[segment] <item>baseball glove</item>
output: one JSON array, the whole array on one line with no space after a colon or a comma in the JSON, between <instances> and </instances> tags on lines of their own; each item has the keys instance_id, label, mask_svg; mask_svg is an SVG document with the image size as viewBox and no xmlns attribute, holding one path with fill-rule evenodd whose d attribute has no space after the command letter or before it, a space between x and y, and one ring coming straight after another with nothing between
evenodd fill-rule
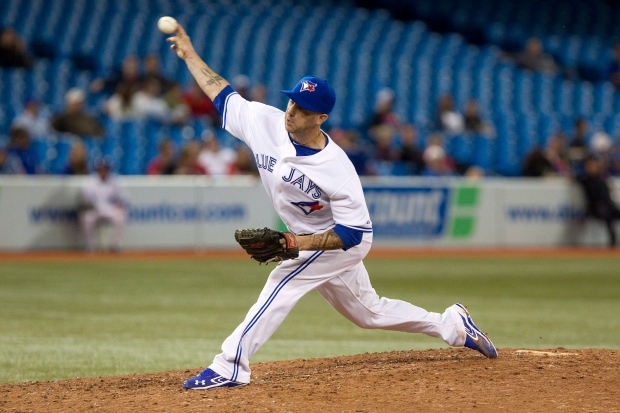
<instances>
[{"instance_id":1,"label":"baseball glove","mask_svg":"<svg viewBox=\"0 0 620 413\"><path fill-rule=\"evenodd\" d=\"M262 263L276 262L280 263L284 260L297 258L299 255L298 245L294 235L289 232L280 232L266 228L261 228L239 229L235 231L235 239L246 251L254 259Z\"/></svg>"}]
</instances>

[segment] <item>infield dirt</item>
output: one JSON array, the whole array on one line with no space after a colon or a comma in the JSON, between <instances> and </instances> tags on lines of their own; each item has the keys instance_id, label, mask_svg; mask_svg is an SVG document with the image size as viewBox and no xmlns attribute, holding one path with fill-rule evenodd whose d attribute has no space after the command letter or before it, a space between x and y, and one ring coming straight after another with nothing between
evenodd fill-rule
<instances>
[{"instance_id":1,"label":"infield dirt","mask_svg":"<svg viewBox=\"0 0 620 413\"><path fill-rule=\"evenodd\" d=\"M552 349L548 350L500 349L498 359L490 360L469 349L443 349L438 350L380 353L322 359L304 359L253 364L253 381L249 386L202 391L185 391L180 387L183 380L199 372L203 368L138 375L73 379L44 382L31 382L0 385L0 412L108 412L113 413L136 412L322 412L553 412L620 412L620 351L595 349Z\"/></svg>"}]
</instances>

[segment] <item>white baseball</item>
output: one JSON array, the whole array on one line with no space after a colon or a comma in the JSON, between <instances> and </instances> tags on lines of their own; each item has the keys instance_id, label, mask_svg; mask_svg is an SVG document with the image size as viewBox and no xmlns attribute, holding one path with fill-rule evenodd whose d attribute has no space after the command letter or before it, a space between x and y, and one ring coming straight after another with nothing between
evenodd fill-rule
<instances>
[{"instance_id":1,"label":"white baseball","mask_svg":"<svg viewBox=\"0 0 620 413\"><path fill-rule=\"evenodd\" d=\"M162 16L158 21L157 26L160 31L166 34L171 34L175 32L177 28L177 22L173 17L167 16Z\"/></svg>"}]
</instances>

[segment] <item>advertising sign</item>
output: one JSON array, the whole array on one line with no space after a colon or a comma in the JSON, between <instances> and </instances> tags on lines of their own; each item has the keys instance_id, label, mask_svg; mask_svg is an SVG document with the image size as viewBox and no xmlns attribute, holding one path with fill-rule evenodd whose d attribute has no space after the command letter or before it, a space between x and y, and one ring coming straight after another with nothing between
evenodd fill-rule
<instances>
[{"instance_id":1,"label":"advertising sign","mask_svg":"<svg viewBox=\"0 0 620 413\"><path fill-rule=\"evenodd\" d=\"M388 247L427 246L529 246L604 245L608 236L601 222L583 219L584 207L583 197L578 187L569 180L498 179L471 181L465 179L373 178L362 181L373 228L375 245ZM191 249L228 248L237 246L232 235L237 228L266 226L285 229L260 183L256 180L226 179L215 181L202 177L121 177L121 184L127 191L130 201L124 245L126 249ZM82 177L0 177L0 250L79 249L84 247L84 240L79 227L77 208Z\"/></svg>"}]
</instances>

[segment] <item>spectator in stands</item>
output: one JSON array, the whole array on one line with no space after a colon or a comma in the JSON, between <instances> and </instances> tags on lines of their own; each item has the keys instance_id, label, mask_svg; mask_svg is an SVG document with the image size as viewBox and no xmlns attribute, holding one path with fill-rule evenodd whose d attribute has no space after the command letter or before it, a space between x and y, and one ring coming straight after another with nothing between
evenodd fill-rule
<instances>
[{"instance_id":1,"label":"spectator in stands","mask_svg":"<svg viewBox=\"0 0 620 413\"><path fill-rule=\"evenodd\" d=\"M23 111L15 117L11 125L13 127L22 127L26 129L31 137L36 138L44 138L48 137L51 131L50 119L40 109L40 102L34 98L28 98L24 103Z\"/></svg>"},{"instance_id":2,"label":"spectator in stands","mask_svg":"<svg viewBox=\"0 0 620 413\"><path fill-rule=\"evenodd\" d=\"M541 148L534 148L524 159L522 171L523 176L528 177L545 177L554 175L554 171L553 166Z\"/></svg>"},{"instance_id":3,"label":"spectator in stands","mask_svg":"<svg viewBox=\"0 0 620 413\"><path fill-rule=\"evenodd\" d=\"M159 55L153 53L146 56L143 61L144 65L144 73L142 77L142 82L156 81L159 85L159 89L162 93L166 93L176 82L169 79L162 73L161 68L161 63Z\"/></svg>"},{"instance_id":4,"label":"spectator in stands","mask_svg":"<svg viewBox=\"0 0 620 413\"><path fill-rule=\"evenodd\" d=\"M358 134L354 131L349 131L339 128L333 128L329 130L329 135L335 143L343 149L352 163L358 175L366 176L371 175L377 175L375 161L367 155L369 154L358 144Z\"/></svg>"},{"instance_id":5,"label":"spectator in stands","mask_svg":"<svg viewBox=\"0 0 620 413\"><path fill-rule=\"evenodd\" d=\"M181 175L206 175L207 171L198 161L201 149L200 142L193 140L187 143L182 149L177 166L175 169L174 174Z\"/></svg>"},{"instance_id":6,"label":"spectator in stands","mask_svg":"<svg viewBox=\"0 0 620 413\"><path fill-rule=\"evenodd\" d=\"M442 94L438 101L436 115L436 129L451 136L455 136L464 132L465 128L465 117L455 108L454 99L450 94Z\"/></svg>"},{"instance_id":7,"label":"spectator in stands","mask_svg":"<svg viewBox=\"0 0 620 413\"><path fill-rule=\"evenodd\" d=\"M140 72L140 61L138 57L134 55L128 55L123 61L120 70L116 70L107 78L98 78L92 81L90 85L90 91L93 93L103 93L107 95L113 94L116 90L118 85L122 83L127 85L131 93L134 93L138 91L143 81L143 78Z\"/></svg>"},{"instance_id":8,"label":"spectator in stands","mask_svg":"<svg viewBox=\"0 0 620 413\"><path fill-rule=\"evenodd\" d=\"M463 176L467 179L472 181L479 180L487 175L485 169L479 166L475 165L471 165L465 171Z\"/></svg>"},{"instance_id":9,"label":"spectator in stands","mask_svg":"<svg viewBox=\"0 0 620 413\"><path fill-rule=\"evenodd\" d=\"M33 61L22 39L13 28L8 27L0 30L0 67L31 68L33 64Z\"/></svg>"},{"instance_id":10,"label":"spectator in stands","mask_svg":"<svg viewBox=\"0 0 620 413\"><path fill-rule=\"evenodd\" d=\"M137 116L134 100L134 94L130 85L126 83L121 82L116 87L115 93L105 102L103 110L113 121L122 121L130 119L135 119Z\"/></svg>"},{"instance_id":11,"label":"spectator in stands","mask_svg":"<svg viewBox=\"0 0 620 413\"><path fill-rule=\"evenodd\" d=\"M102 137L104 133L104 128L95 117L86 113L84 109L85 93L81 90L76 88L72 88L65 94L65 110L52 117L51 124L56 131L63 133L68 133L83 137Z\"/></svg>"},{"instance_id":12,"label":"spectator in stands","mask_svg":"<svg viewBox=\"0 0 620 413\"><path fill-rule=\"evenodd\" d=\"M170 115L170 123L177 125L186 123L190 118L190 111L189 106L184 102L181 86L177 83L173 83L168 86L167 91L163 94L162 98L167 105Z\"/></svg>"},{"instance_id":13,"label":"spectator in stands","mask_svg":"<svg viewBox=\"0 0 620 413\"><path fill-rule=\"evenodd\" d=\"M580 117L575 120L572 138L570 144L571 148L577 147L578 148L587 148L587 141L589 130L589 125L587 119Z\"/></svg>"},{"instance_id":14,"label":"spectator in stands","mask_svg":"<svg viewBox=\"0 0 620 413\"><path fill-rule=\"evenodd\" d=\"M0 143L0 175L12 174L14 173L12 170L10 162L8 160L8 154L5 146L1 141Z\"/></svg>"},{"instance_id":15,"label":"spectator in stands","mask_svg":"<svg viewBox=\"0 0 620 413\"><path fill-rule=\"evenodd\" d=\"M79 219L81 227L86 239L86 247L88 251L94 251L97 246L97 236L96 232L98 224L102 222L112 223L113 229L110 247L111 252L120 252L122 238L127 217L128 198L125 192L112 175L112 158L105 157L97 160L96 165L96 173L88 177L83 183L80 190L81 198L81 204L79 210Z\"/></svg>"},{"instance_id":16,"label":"spectator in stands","mask_svg":"<svg viewBox=\"0 0 620 413\"><path fill-rule=\"evenodd\" d=\"M618 139L615 146L612 150L610 156L609 168L610 174L616 177L620 177L620 139Z\"/></svg>"},{"instance_id":17,"label":"spectator in stands","mask_svg":"<svg viewBox=\"0 0 620 413\"><path fill-rule=\"evenodd\" d=\"M418 131L414 124L404 124L400 129L401 144L397 159L405 164L407 170L412 175L419 175L425 167L422 151L418 148Z\"/></svg>"},{"instance_id":18,"label":"spectator in stands","mask_svg":"<svg viewBox=\"0 0 620 413\"><path fill-rule=\"evenodd\" d=\"M188 105L191 117L195 119L206 118L212 127L219 127L219 114L212 102L204 93L198 84L194 81L190 86L183 94L183 98L186 104Z\"/></svg>"},{"instance_id":19,"label":"spectator in stands","mask_svg":"<svg viewBox=\"0 0 620 413\"><path fill-rule=\"evenodd\" d=\"M0 175L16 175L25 173L21 160L17 157L9 153L8 148L4 144L0 143Z\"/></svg>"},{"instance_id":20,"label":"spectator in stands","mask_svg":"<svg viewBox=\"0 0 620 413\"><path fill-rule=\"evenodd\" d=\"M165 100L160 97L160 84L155 80L151 79L143 84L142 88L134 94L133 103L137 117L143 119L154 119L164 123L170 122L171 118L171 112Z\"/></svg>"},{"instance_id":21,"label":"spectator in stands","mask_svg":"<svg viewBox=\"0 0 620 413\"><path fill-rule=\"evenodd\" d=\"M373 159L373 163L375 167L375 174L384 176L392 175L394 172L395 165L399 158L399 148L397 147L396 136L396 131L394 127L386 124L381 124L373 127L369 130L369 134L372 140L373 147L371 153Z\"/></svg>"},{"instance_id":22,"label":"spectator in stands","mask_svg":"<svg viewBox=\"0 0 620 413\"><path fill-rule=\"evenodd\" d=\"M560 131L551 136L548 141L544 151L544 155L549 162L553 171L553 174L560 176L569 176L571 173L570 163L566 146L566 138Z\"/></svg>"},{"instance_id":23,"label":"spectator in stands","mask_svg":"<svg viewBox=\"0 0 620 413\"><path fill-rule=\"evenodd\" d=\"M147 165L147 175L170 175L174 173L177 167L176 161L174 155L174 146L172 140L168 139L163 139L159 145L159 152L157 156L149 161Z\"/></svg>"},{"instance_id":24,"label":"spectator in stands","mask_svg":"<svg viewBox=\"0 0 620 413\"><path fill-rule=\"evenodd\" d=\"M251 95L252 101L254 101L262 103L266 103L267 101L267 93L268 93L267 89L265 85L261 83L258 83L253 87L251 91Z\"/></svg>"},{"instance_id":25,"label":"spectator in stands","mask_svg":"<svg viewBox=\"0 0 620 413\"><path fill-rule=\"evenodd\" d=\"M533 149L524 159L522 172L525 177L545 177L570 176L572 173L571 167L565 145L565 138L563 134L559 132L550 137L544 149L538 148Z\"/></svg>"},{"instance_id":26,"label":"spectator in stands","mask_svg":"<svg viewBox=\"0 0 620 413\"><path fill-rule=\"evenodd\" d=\"M548 54L544 51L542 43L540 39L536 37L532 37L527 41L523 51L520 52L515 55L515 62L519 67L530 70L543 73L554 74L558 72L561 69L552 56Z\"/></svg>"},{"instance_id":27,"label":"spectator in stands","mask_svg":"<svg viewBox=\"0 0 620 413\"><path fill-rule=\"evenodd\" d=\"M203 141L204 142L198 158L198 162L206 171L210 176L221 176L230 175L236 159L236 153L233 149L221 146L218 138L210 130L206 135Z\"/></svg>"},{"instance_id":28,"label":"spectator in stands","mask_svg":"<svg viewBox=\"0 0 620 413\"><path fill-rule=\"evenodd\" d=\"M602 131L597 131L591 136L589 147L590 153L599 156L607 162L610 158L613 144L610 136L606 132Z\"/></svg>"},{"instance_id":29,"label":"spectator in stands","mask_svg":"<svg viewBox=\"0 0 620 413\"><path fill-rule=\"evenodd\" d=\"M609 68L608 78L611 83L617 88L615 89L620 89L620 43L616 43L612 50L612 59Z\"/></svg>"},{"instance_id":30,"label":"spectator in stands","mask_svg":"<svg viewBox=\"0 0 620 413\"><path fill-rule=\"evenodd\" d=\"M569 149L568 154L572 169L575 174L578 175L582 173L583 164L584 160L588 153L587 144L589 129L589 124L585 118L579 118L575 120L573 134L569 144Z\"/></svg>"},{"instance_id":31,"label":"spectator in stands","mask_svg":"<svg viewBox=\"0 0 620 413\"><path fill-rule=\"evenodd\" d=\"M9 162L9 166L13 173L24 174L36 174L42 172L36 155L34 151L28 131L22 127L11 127L7 151L7 157Z\"/></svg>"},{"instance_id":32,"label":"spectator in stands","mask_svg":"<svg viewBox=\"0 0 620 413\"><path fill-rule=\"evenodd\" d=\"M247 100L252 100L251 93L251 83L249 77L243 74L239 74L234 76L231 82L233 88L242 97Z\"/></svg>"},{"instance_id":33,"label":"spectator in stands","mask_svg":"<svg viewBox=\"0 0 620 413\"><path fill-rule=\"evenodd\" d=\"M433 177L438 177L453 176L455 171L451 168L444 148L440 146L431 146L426 148L423 154L425 165L425 167L422 172L422 176Z\"/></svg>"},{"instance_id":34,"label":"spectator in stands","mask_svg":"<svg viewBox=\"0 0 620 413\"><path fill-rule=\"evenodd\" d=\"M443 146L443 143L440 135L434 134L428 138L428 144L423 153L423 158L425 166L422 172L422 176L443 177L455 175L455 170L453 162L451 158L449 158Z\"/></svg>"},{"instance_id":35,"label":"spectator in stands","mask_svg":"<svg viewBox=\"0 0 620 413\"><path fill-rule=\"evenodd\" d=\"M609 236L608 241L609 247L614 247L617 243L617 239L614 225L616 221L620 220L620 210L611 197L611 193L607 179L604 162L600 157L594 156L589 156L585 159L584 168L584 173L578 176L577 180L582 188L586 203L586 216L603 221L605 223Z\"/></svg>"},{"instance_id":36,"label":"spectator in stands","mask_svg":"<svg viewBox=\"0 0 620 413\"><path fill-rule=\"evenodd\" d=\"M236 152L235 161L231 169L231 175L250 175L258 177L259 175L258 169L256 165L255 159L252 153L249 148L245 145L238 145L235 151Z\"/></svg>"},{"instance_id":37,"label":"spectator in stands","mask_svg":"<svg viewBox=\"0 0 620 413\"><path fill-rule=\"evenodd\" d=\"M88 155L86 147L83 142L79 141L74 141L72 145L66 165L62 168L62 174L67 175L88 175L90 171L88 165Z\"/></svg>"},{"instance_id":38,"label":"spectator in stands","mask_svg":"<svg viewBox=\"0 0 620 413\"><path fill-rule=\"evenodd\" d=\"M373 156L376 161L393 162L398 159L398 153L395 142L395 131L393 127L384 124L374 126L369 132L374 145Z\"/></svg>"},{"instance_id":39,"label":"spectator in stands","mask_svg":"<svg viewBox=\"0 0 620 413\"><path fill-rule=\"evenodd\" d=\"M474 99L469 99L465 105L463 116L464 118L464 128L466 132L490 137L494 137L494 129L492 125L484 121L480 113L478 102Z\"/></svg>"},{"instance_id":40,"label":"spectator in stands","mask_svg":"<svg viewBox=\"0 0 620 413\"><path fill-rule=\"evenodd\" d=\"M375 99L374 110L369 125L369 129L382 125L390 126L396 128L400 126L400 120L398 115L394 112L395 96L394 91L389 88L382 88L377 93Z\"/></svg>"}]
</instances>

